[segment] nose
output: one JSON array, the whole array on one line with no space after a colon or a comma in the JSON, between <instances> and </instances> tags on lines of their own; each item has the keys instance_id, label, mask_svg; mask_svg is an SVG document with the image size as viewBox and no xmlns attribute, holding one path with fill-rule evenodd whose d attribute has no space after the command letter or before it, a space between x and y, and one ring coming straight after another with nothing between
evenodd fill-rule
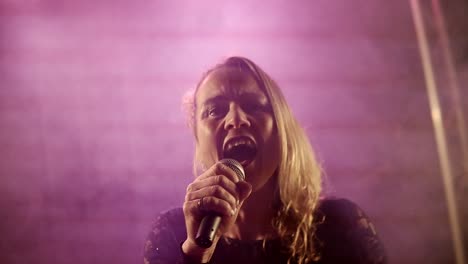
<instances>
[{"instance_id":1,"label":"nose","mask_svg":"<svg viewBox=\"0 0 468 264\"><path fill-rule=\"evenodd\" d=\"M242 127L250 127L251 124L247 115L238 104L232 103L231 103L229 107L229 111L226 115L225 118L225 122L224 126L225 130L228 130L233 128L238 129Z\"/></svg>"}]
</instances>

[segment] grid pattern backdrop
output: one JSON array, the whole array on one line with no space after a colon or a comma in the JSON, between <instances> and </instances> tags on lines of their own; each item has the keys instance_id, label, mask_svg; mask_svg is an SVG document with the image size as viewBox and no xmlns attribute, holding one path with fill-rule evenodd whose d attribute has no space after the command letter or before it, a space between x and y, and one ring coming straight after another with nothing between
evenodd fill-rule
<instances>
[{"instance_id":1,"label":"grid pattern backdrop","mask_svg":"<svg viewBox=\"0 0 468 264\"><path fill-rule=\"evenodd\" d=\"M191 166L193 150L193 137L185 122L180 100L185 92L192 89L204 71L229 55L243 55L258 63L280 84L294 112L307 131L325 170L327 192L331 195L348 198L359 204L373 220L385 245L391 263L454 263L446 204L418 47L409 3L403 0L391 1L325 1L122 1L1 0L0 8L0 263L141 263L144 239L157 212L182 205L186 185L192 180ZM444 6L452 39L460 84L468 80L466 41L458 29L466 2L453 0ZM442 88L441 97L446 106L446 123L460 202L468 185L463 171L450 94ZM440 53L429 7L423 6L436 63ZM462 86L463 106L466 114L466 87Z\"/></svg>"}]
</instances>

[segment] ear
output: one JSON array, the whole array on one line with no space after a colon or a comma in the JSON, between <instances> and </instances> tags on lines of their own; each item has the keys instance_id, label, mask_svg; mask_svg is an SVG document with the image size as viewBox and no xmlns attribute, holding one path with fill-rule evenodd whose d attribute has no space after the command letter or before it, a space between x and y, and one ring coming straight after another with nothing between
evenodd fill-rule
<instances>
[{"instance_id":1,"label":"ear","mask_svg":"<svg viewBox=\"0 0 468 264\"><path fill-rule=\"evenodd\" d=\"M189 90L187 91L186 91L182 98L182 109L185 115L186 119L186 125L195 132L195 114L196 110L195 103L195 90Z\"/></svg>"}]
</instances>

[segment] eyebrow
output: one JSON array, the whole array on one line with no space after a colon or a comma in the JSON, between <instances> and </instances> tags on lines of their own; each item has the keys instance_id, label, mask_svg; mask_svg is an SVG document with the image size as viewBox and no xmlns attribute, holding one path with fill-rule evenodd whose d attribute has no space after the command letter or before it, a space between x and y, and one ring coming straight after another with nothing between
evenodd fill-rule
<instances>
[{"instance_id":1,"label":"eyebrow","mask_svg":"<svg viewBox=\"0 0 468 264\"><path fill-rule=\"evenodd\" d=\"M250 92L245 92L247 93L243 93L240 95L241 99L247 98L246 99L262 101L263 103L264 99L268 104L268 98L263 94L254 93Z\"/></svg>"},{"instance_id":2,"label":"eyebrow","mask_svg":"<svg viewBox=\"0 0 468 264\"><path fill-rule=\"evenodd\" d=\"M244 99L248 99L252 100L252 99L260 101L264 101L265 100L268 104L268 99L265 95L256 93L248 92L244 92L246 93L241 93L239 96L241 100ZM202 103L202 105L207 105L221 101L225 101L229 100L229 97L224 95L219 95L209 98Z\"/></svg>"},{"instance_id":3,"label":"eyebrow","mask_svg":"<svg viewBox=\"0 0 468 264\"><path fill-rule=\"evenodd\" d=\"M220 101L226 101L229 99L226 96L222 95L219 95L209 98L202 103L202 107L203 106L209 105Z\"/></svg>"}]
</instances>

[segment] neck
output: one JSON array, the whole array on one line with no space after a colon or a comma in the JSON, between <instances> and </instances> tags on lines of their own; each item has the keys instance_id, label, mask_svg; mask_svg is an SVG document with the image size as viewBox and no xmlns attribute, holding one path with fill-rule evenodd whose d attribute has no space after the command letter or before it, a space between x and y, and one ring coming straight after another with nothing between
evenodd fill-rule
<instances>
[{"instance_id":1,"label":"neck","mask_svg":"<svg viewBox=\"0 0 468 264\"><path fill-rule=\"evenodd\" d=\"M246 240L259 240L263 239L267 236L274 236L275 232L272 224L272 220L275 216L276 212L273 207L274 196L275 188L277 180L276 177L271 177L267 183L261 188L251 194L243 203L239 211L236 221L226 234L227 237Z\"/></svg>"}]
</instances>

